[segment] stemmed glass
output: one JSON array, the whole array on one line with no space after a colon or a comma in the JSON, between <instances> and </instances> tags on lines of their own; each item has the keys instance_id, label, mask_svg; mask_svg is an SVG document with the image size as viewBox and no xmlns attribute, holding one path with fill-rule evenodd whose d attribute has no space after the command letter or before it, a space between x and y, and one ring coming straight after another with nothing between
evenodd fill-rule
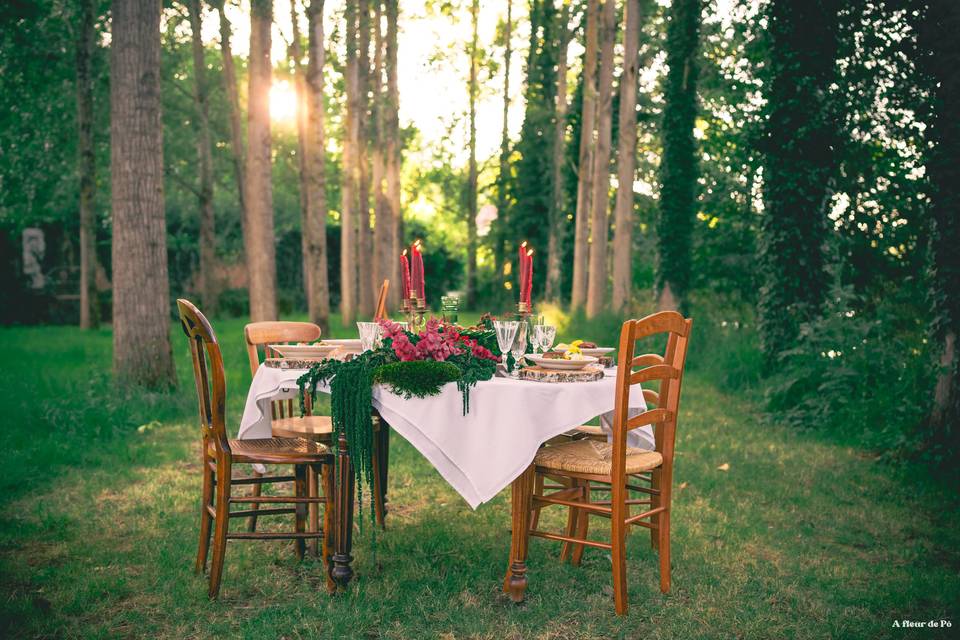
<instances>
[{"instance_id":1,"label":"stemmed glass","mask_svg":"<svg viewBox=\"0 0 960 640\"><path fill-rule=\"evenodd\" d=\"M503 367L507 367L507 354L510 350L514 342L520 323L517 321L505 321L495 320L493 323L497 338L498 346L501 353Z\"/></svg>"},{"instance_id":2,"label":"stemmed glass","mask_svg":"<svg viewBox=\"0 0 960 640\"><path fill-rule=\"evenodd\" d=\"M361 343L361 347L363 351L367 351L379 346L382 335L382 332L379 323L373 322L357 322Z\"/></svg>"},{"instance_id":3,"label":"stemmed glass","mask_svg":"<svg viewBox=\"0 0 960 640\"><path fill-rule=\"evenodd\" d=\"M534 326L534 341L538 347L545 353L552 347L556 337L556 327L551 325L539 324Z\"/></svg>"},{"instance_id":4,"label":"stemmed glass","mask_svg":"<svg viewBox=\"0 0 960 640\"><path fill-rule=\"evenodd\" d=\"M517 378L519 375L520 360L526 351L527 343L527 322L520 321L518 323L518 329L516 333L515 338L511 347L511 352L514 358L515 364L514 370L511 377Z\"/></svg>"}]
</instances>

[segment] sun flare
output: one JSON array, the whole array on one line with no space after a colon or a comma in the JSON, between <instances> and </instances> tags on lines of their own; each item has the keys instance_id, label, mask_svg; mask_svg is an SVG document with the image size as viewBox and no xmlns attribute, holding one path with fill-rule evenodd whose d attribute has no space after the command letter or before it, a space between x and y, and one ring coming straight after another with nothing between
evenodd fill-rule
<instances>
[{"instance_id":1,"label":"sun flare","mask_svg":"<svg viewBox=\"0 0 960 640\"><path fill-rule=\"evenodd\" d=\"M297 114L297 100L296 91L289 81L285 80L280 80L273 83L270 89L269 98L270 117L273 121L280 122L290 123L294 122Z\"/></svg>"}]
</instances>

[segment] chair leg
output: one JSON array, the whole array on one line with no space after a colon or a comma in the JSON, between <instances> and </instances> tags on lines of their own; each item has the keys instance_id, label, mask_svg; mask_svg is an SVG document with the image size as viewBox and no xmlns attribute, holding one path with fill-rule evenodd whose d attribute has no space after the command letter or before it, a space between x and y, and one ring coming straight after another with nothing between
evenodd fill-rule
<instances>
[{"instance_id":1,"label":"chair leg","mask_svg":"<svg viewBox=\"0 0 960 640\"><path fill-rule=\"evenodd\" d=\"M569 506L568 511L568 518L565 533L566 537L574 537L578 527L578 522L580 518L587 518L586 513L581 513L581 510ZM564 562L571 557L571 552L574 544L564 541L561 548L560 561ZM578 479L570 478L570 486L575 487L581 487L582 492L582 483ZM535 525L530 528L536 529ZM583 497L581 492L580 498Z\"/></svg>"},{"instance_id":2,"label":"chair leg","mask_svg":"<svg viewBox=\"0 0 960 640\"><path fill-rule=\"evenodd\" d=\"M229 523L230 498L231 484L231 467L229 463L218 464L217 473L216 498L213 544L213 555L210 569L208 595L210 599L214 599L218 596L221 584Z\"/></svg>"},{"instance_id":3,"label":"chair leg","mask_svg":"<svg viewBox=\"0 0 960 640\"><path fill-rule=\"evenodd\" d=\"M319 476L316 466L310 465L307 470L308 492L309 496L313 498L319 497ZM319 524L319 504L315 503L308 504L308 531L312 533L316 533L320 531ZM311 556L318 557L320 553L318 541L315 537L308 541L308 549Z\"/></svg>"},{"instance_id":4,"label":"chair leg","mask_svg":"<svg viewBox=\"0 0 960 640\"><path fill-rule=\"evenodd\" d=\"M543 495L545 479L544 475L539 473L535 475L534 491L534 495ZM541 509L538 505L532 508L530 530L536 530L538 526Z\"/></svg>"},{"instance_id":5,"label":"chair leg","mask_svg":"<svg viewBox=\"0 0 960 640\"><path fill-rule=\"evenodd\" d=\"M210 544L212 517L207 508L213 505L214 491L214 481L213 472L210 468L205 455L203 461L203 475L200 534L197 557L195 564L195 573L205 572Z\"/></svg>"},{"instance_id":6,"label":"chair leg","mask_svg":"<svg viewBox=\"0 0 960 640\"><path fill-rule=\"evenodd\" d=\"M577 525L575 537L581 540L586 539L589 526L589 511L582 510L577 519ZM584 544L580 543L573 545L571 560L571 564L575 566L580 566L585 548ZM585 480L582 485L584 492L584 502L591 503L591 486L589 481Z\"/></svg>"},{"instance_id":7,"label":"chair leg","mask_svg":"<svg viewBox=\"0 0 960 640\"><path fill-rule=\"evenodd\" d=\"M611 494L611 546L613 586L616 615L622 615L626 613L628 608L627 598L625 545L627 526L625 521L630 511L626 501L628 493L624 485L613 484Z\"/></svg>"},{"instance_id":8,"label":"chair leg","mask_svg":"<svg viewBox=\"0 0 960 640\"><path fill-rule=\"evenodd\" d=\"M511 563L504 582L504 591L509 593L511 598L515 602L522 602L527 584L526 571L526 559L529 541L531 496L534 486L536 472L534 466L530 465L524 472L512 482L512 524Z\"/></svg>"},{"instance_id":9,"label":"chair leg","mask_svg":"<svg viewBox=\"0 0 960 640\"><path fill-rule=\"evenodd\" d=\"M660 520L658 516L650 522L653 526L650 530L650 535L651 547L655 550L659 550L659 526ZM654 469L651 475L650 485L652 490L659 490L661 485L660 469ZM661 503L659 495L651 495L651 509L659 507Z\"/></svg>"},{"instance_id":10,"label":"chair leg","mask_svg":"<svg viewBox=\"0 0 960 640\"><path fill-rule=\"evenodd\" d=\"M334 512L336 501L332 464L323 464L320 469L320 473L324 496L326 500L324 507L323 530L324 535L322 539L321 553L326 576L326 586L329 593L335 592L337 587L336 583L333 579L331 573L332 566L331 561L333 545L334 525Z\"/></svg>"},{"instance_id":11,"label":"chair leg","mask_svg":"<svg viewBox=\"0 0 960 640\"><path fill-rule=\"evenodd\" d=\"M295 466L295 478L294 485L296 497L306 497L308 493L307 469L306 465L299 464ZM302 533L306 531L307 515L306 503L297 503L295 509L295 532ZM295 549L298 560L303 560L306 545L303 538L297 538L295 541Z\"/></svg>"},{"instance_id":12,"label":"chair leg","mask_svg":"<svg viewBox=\"0 0 960 640\"><path fill-rule=\"evenodd\" d=\"M248 532L255 532L257 523L258 515L253 515L248 518ZM252 489L251 496L256 497L260 497L262 493L262 484L253 484ZM254 511L259 510L259 504L255 503L250 505L250 509ZM252 475L255 478L263 477L263 474L253 470Z\"/></svg>"},{"instance_id":13,"label":"chair leg","mask_svg":"<svg viewBox=\"0 0 960 640\"><path fill-rule=\"evenodd\" d=\"M660 582L660 588L662 593L668 593L670 589L671 577L670 538L670 513L669 508L667 510L658 514L658 522L659 526L658 531Z\"/></svg>"}]
</instances>

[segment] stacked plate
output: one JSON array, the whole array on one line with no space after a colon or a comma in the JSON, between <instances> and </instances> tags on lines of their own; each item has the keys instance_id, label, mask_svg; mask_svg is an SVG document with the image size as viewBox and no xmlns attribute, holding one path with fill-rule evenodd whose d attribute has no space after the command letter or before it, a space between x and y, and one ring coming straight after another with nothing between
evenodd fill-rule
<instances>
[{"instance_id":1,"label":"stacked plate","mask_svg":"<svg viewBox=\"0 0 960 640\"><path fill-rule=\"evenodd\" d=\"M597 357L585 355L581 358L568 360L561 358L551 358L533 354L526 354L523 358L527 361L545 369L560 370L578 370L590 365L599 362Z\"/></svg>"}]
</instances>

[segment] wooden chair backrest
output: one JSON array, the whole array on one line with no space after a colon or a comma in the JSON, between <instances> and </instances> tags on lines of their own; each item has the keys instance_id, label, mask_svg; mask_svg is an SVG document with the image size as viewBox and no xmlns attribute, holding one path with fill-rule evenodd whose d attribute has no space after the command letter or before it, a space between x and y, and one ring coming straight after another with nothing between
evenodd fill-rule
<instances>
[{"instance_id":1,"label":"wooden chair backrest","mask_svg":"<svg viewBox=\"0 0 960 640\"><path fill-rule=\"evenodd\" d=\"M212 326L202 313L188 300L178 298L177 302L182 328L189 341L194 371L204 449L205 456L209 444L213 442L218 457L231 454L225 427L225 399L226 393L224 371L221 350Z\"/></svg>"},{"instance_id":2,"label":"wooden chair backrest","mask_svg":"<svg viewBox=\"0 0 960 640\"><path fill-rule=\"evenodd\" d=\"M387 300L387 296L389 288L389 279L385 279L380 288L378 300L374 317L374 321L386 320L388 317L386 309Z\"/></svg>"},{"instance_id":3,"label":"wooden chair backrest","mask_svg":"<svg viewBox=\"0 0 960 640\"><path fill-rule=\"evenodd\" d=\"M255 375L262 361L258 352L262 347L264 359L281 356L268 345L307 342L313 342L319 339L321 335L321 328L313 323L286 321L265 321L246 324L244 330L245 338L251 374ZM294 400L271 402L271 413L273 419L295 417L294 410Z\"/></svg>"},{"instance_id":4,"label":"wooden chair backrest","mask_svg":"<svg viewBox=\"0 0 960 640\"><path fill-rule=\"evenodd\" d=\"M647 425L654 425L656 449L663 457L663 470L666 475L665 482L669 483L672 471L676 427L679 410L680 394L692 321L673 311L662 311L638 320L628 320L622 326L619 348L618 367L613 432L612 472L615 478L625 474L626 434L631 430ZM634 417L629 417L629 399L632 385L660 381L659 390L643 389L644 399L657 405ZM635 355L636 341L667 333L666 348L663 355L653 354Z\"/></svg>"}]
</instances>

